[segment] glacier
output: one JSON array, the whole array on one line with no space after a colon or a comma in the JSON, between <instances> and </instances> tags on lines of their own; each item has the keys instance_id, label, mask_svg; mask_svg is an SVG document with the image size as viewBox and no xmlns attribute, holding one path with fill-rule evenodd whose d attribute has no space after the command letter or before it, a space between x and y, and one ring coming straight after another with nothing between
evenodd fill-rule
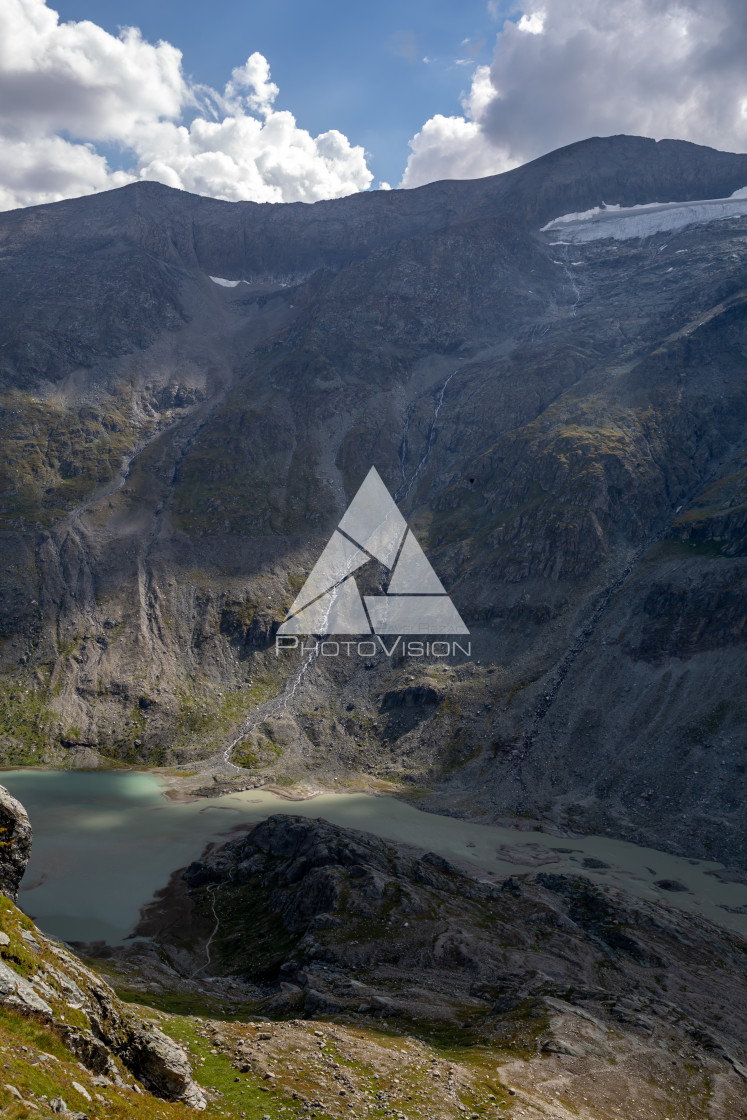
<instances>
[{"instance_id":1,"label":"glacier","mask_svg":"<svg viewBox=\"0 0 747 1120\"><path fill-rule=\"evenodd\" d=\"M691 225L747 215L747 186L733 193L729 198L679 202L652 203L626 207L601 205L582 212L565 214L542 226L542 232L555 232L562 236L556 244L579 243L603 239L624 240L649 237L657 233L673 231Z\"/></svg>"}]
</instances>

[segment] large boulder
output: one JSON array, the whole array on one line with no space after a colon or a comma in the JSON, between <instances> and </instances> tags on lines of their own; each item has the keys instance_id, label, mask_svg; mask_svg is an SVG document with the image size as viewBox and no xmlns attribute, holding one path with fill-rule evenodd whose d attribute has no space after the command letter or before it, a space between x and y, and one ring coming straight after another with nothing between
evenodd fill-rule
<instances>
[{"instance_id":1,"label":"large boulder","mask_svg":"<svg viewBox=\"0 0 747 1120\"><path fill-rule=\"evenodd\" d=\"M32 842L32 829L25 809L9 792L6 788L0 785L0 891L14 902L17 900L19 886L29 860Z\"/></svg>"}]
</instances>

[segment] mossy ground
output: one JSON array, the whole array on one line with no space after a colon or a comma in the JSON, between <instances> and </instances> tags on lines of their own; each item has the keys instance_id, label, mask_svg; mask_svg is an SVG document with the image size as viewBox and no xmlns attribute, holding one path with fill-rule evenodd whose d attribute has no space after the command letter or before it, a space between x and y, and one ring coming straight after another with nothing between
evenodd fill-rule
<instances>
[{"instance_id":1,"label":"mossy ground","mask_svg":"<svg viewBox=\"0 0 747 1120\"><path fill-rule=\"evenodd\" d=\"M56 727L58 717L50 707L51 693L49 687L30 677L21 676L13 680L0 680L0 758L3 764L25 766L42 761L52 744L60 745Z\"/></svg>"},{"instance_id":2,"label":"mossy ground","mask_svg":"<svg viewBox=\"0 0 747 1120\"><path fill-rule=\"evenodd\" d=\"M260 679L253 682L249 687L224 692L222 696L209 698L199 695L196 690L178 688L175 693L179 707L174 732L174 746L188 746L198 739L202 740L225 734L233 727L239 724L251 710L271 697L277 686L272 680Z\"/></svg>"},{"instance_id":3,"label":"mossy ground","mask_svg":"<svg viewBox=\"0 0 747 1120\"><path fill-rule=\"evenodd\" d=\"M510 1097L496 1066L496 1053L488 1048L442 1047L392 1025L379 1027L343 1021L218 1023L196 1019L178 1021L172 1018L161 1025L189 1050L200 1082L220 1088L224 1105L250 1117L311 1115L321 1117L405 1115L412 1118L511 1115L506 1110Z\"/></svg>"},{"instance_id":4,"label":"mossy ground","mask_svg":"<svg viewBox=\"0 0 747 1120\"><path fill-rule=\"evenodd\" d=\"M378 1029L356 1024L296 1021L286 1024L210 1020L198 1015L155 1014L157 1025L187 1049L196 1079L211 1099L203 1116L208 1120L219 1117L254 1120L312 1116L320 1120L364 1114L376 1118L403 1112L413 1118L511 1115L505 1111L509 1097L496 1068L496 1054L486 1049L427 1042L392 1026ZM163 1101L141 1091L98 1084L51 1030L40 1022L0 1008L0 1107L3 1115L15 1120L54 1116L49 1102L61 1096L71 1110L82 1111L93 1120L177 1120L197 1115L185 1106ZM266 1042L262 1049L246 1052L243 1047L260 1041ZM446 1084L452 1085L449 1102L441 1099ZM139 1008L144 1015L153 1017L152 1008Z\"/></svg>"},{"instance_id":5,"label":"mossy ground","mask_svg":"<svg viewBox=\"0 0 747 1120\"><path fill-rule=\"evenodd\" d=\"M117 387L100 405L71 408L59 397L38 398L21 391L6 392L0 399L0 409L8 422L5 432L6 453L0 473L0 490L4 495L0 516L0 525L15 526L20 522L50 524L94 493L99 486L111 480L144 434L142 420L137 418L132 385L125 383ZM150 426L155 429L155 417Z\"/></svg>"},{"instance_id":6,"label":"mossy ground","mask_svg":"<svg viewBox=\"0 0 747 1120\"><path fill-rule=\"evenodd\" d=\"M99 681L98 692L91 702L92 728L64 717L58 711L63 669L56 669L54 682L50 665L36 664L32 671L24 666L11 676L0 677L0 766L66 765L69 747L93 741L102 766L143 765L164 768L171 760L187 756L204 757L224 747L227 739L254 709L272 698L282 688L283 674L275 665L258 663L251 684L219 687L214 681L184 679L172 689L161 704L154 701L146 681L135 682L143 696L127 699L113 694L106 681ZM246 759L238 760L240 765L253 765L250 745L245 743Z\"/></svg>"}]
</instances>

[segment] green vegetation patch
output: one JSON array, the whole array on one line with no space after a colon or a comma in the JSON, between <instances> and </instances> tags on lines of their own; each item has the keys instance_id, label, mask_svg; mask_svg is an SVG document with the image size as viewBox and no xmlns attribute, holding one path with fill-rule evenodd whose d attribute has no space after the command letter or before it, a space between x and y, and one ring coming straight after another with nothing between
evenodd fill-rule
<instances>
[{"instance_id":1,"label":"green vegetation patch","mask_svg":"<svg viewBox=\"0 0 747 1120\"><path fill-rule=\"evenodd\" d=\"M143 432L142 418L136 419L132 386L126 384L115 387L97 406L84 405L71 408L59 397L40 399L24 392L12 390L0 395L0 415L3 419L5 453L0 469L0 525L14 525L18 519L49 524L93 494L98 487L113 478Z\"/></svg>"},{"instance_id":2,"label":"green vegetation patch","mask_svg":"<svg viewBox=\"0 0 747 1120\"><path fill-rule=\"evenodd\" d=\"M268 1115L274 1120L288 1114L286 1106L288 1102L266 1088L261 1088L261 1078L249 1073L238 1074L228 1055L217 1052L210 1039L205 1038L197 1031L198 1023L191 1018L165 1018L160 1025L165 1032L185 1047L191 1058L195 1080L202 1085L221 1094L220 1108L229 1110L232 1115L246 1116L247 1120L259 1120Z\"/></svg>"},{"instance_id":3,"label":"green vegetation patch","mask_svg":"<svg viewBox=\"0 0 747 1120\"><path fill-rule=\"evenodd\" d=\"M27 765L42 761L41 754L55 739L54 727L57 717L49 706L50 692L48 688L30 680L6 680L0 681L0 757L6 765Z\"/></svg>"}]
</instances>

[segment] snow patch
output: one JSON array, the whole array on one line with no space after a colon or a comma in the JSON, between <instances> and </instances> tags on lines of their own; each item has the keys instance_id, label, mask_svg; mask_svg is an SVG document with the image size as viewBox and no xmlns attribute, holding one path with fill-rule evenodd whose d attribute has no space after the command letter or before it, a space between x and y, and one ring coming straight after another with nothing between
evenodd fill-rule
<instances>
[{"instance_id":1,"label":"snow patch","mask_svg":"<svg viewBox=\"0 0 747 1120\"><path fill-rule=\"evenodd\" d=\"M208 277L217 285L228 288L233 288L243 283L249 283L248 281L242 280L231 280L214 276Z\"/></svg>"},{"instance_id":2,"label":"snow patch","mask_svg":"<svg viewBox=\"0 0 747 1120\"><path fill-rule=\"evenodd\" d=\"M747 187L736 191L727 199L704 200L688 202L650 203L624 208L618 205L601 205L587 211L563 215L546 224L541 231L559 231L565 240L556 244L577 243L609 238L619 240L648 237L661 232L676 230L691 225L747 215Z\"/></svg>"}]
</instances>

